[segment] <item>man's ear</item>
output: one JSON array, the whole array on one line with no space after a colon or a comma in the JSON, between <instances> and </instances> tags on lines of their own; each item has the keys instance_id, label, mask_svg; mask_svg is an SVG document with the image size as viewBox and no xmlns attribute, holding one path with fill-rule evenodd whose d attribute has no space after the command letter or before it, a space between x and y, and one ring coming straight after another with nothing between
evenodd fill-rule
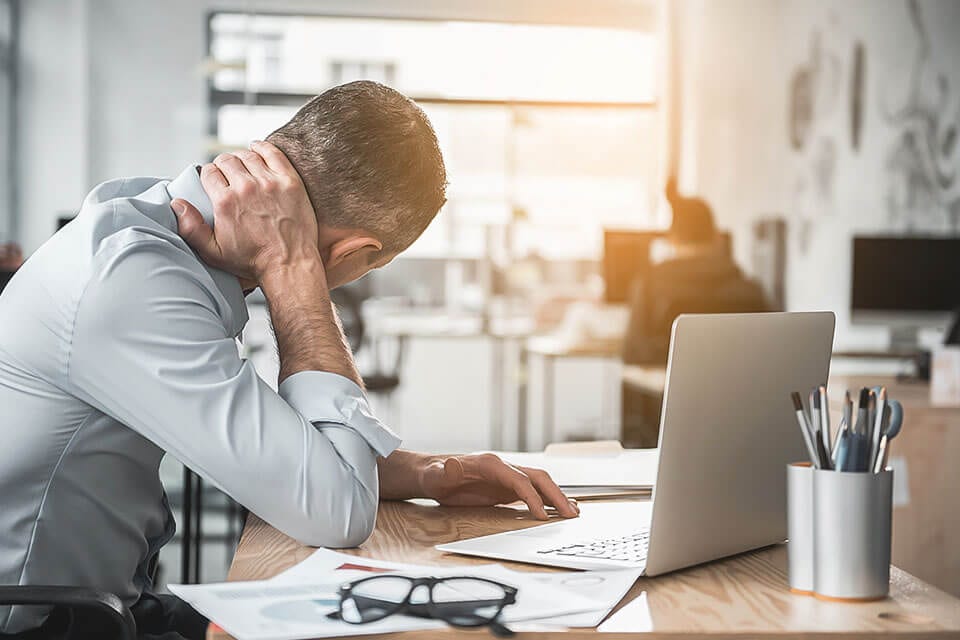
<instances>
[{"instance_id":1,"label":"man's ear","mask_svg":"<svg viewBox=\"0 0 960 640\"><path fill-rule=\"evenodd\" d=\"M374 237L364 234L351 235L341 239L337 240L329 247L325 262L325 268L330 269L339 265L345 262L353 256L359 256L382 250L382 243Z\"/></svg>"}]
</instances>

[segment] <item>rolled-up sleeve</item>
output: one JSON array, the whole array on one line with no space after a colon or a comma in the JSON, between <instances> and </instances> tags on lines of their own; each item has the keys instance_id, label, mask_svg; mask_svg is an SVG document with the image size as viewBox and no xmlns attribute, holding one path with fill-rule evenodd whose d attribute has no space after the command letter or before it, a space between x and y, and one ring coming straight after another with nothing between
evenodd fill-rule
<instances>
[{"instance_id":1,"label":"rolled-up sleeve","mask_svg":"<svg viewBox=\"0 0 960 640\"><path fill-rule=\"evenodd\" d=\"M257 375L251 363L240 358L224 319L225 310L209 277L192 256L160 240L125 244L121 251L103 258L78 304L68 362L68 380L75 394L156 444L278 529L308 545L338 547L356 546L368 537L374 526L379 496L376 455L386 456L399 445L399 439L373 415L362 389L341 375L319 371L302 371L284 380L277 394Z\"/></svg>"},{"instance_id":2,"label":"rolled-up sleeve","mask_svg":"<svg viewBox=\"0 0 960 640\"><path fill-rule=\"evenodd\" d=\"M290 376L279 385L278 393L306 419L315 424L326 423L347 425L358 434L381 456L387 456L400 445L400 439L374 416L362 389L352 381L338 374L319 371L301 371Z\"/></svg>"}]
</instances>

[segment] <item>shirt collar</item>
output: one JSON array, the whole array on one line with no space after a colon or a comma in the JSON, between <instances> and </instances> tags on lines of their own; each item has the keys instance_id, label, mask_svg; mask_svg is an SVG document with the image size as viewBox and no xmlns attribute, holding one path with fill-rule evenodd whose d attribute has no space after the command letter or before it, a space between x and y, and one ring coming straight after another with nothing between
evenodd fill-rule
<instances>
[{"instance_id":1,"label":"shirt collar","mask_svg":"<svg viewBox=\"0 0 960 640\"><path fill-rule=\"evenodd\" d=\"M168 183L166 187L170 199L180 198L189 202L199 211L203 218L210 226L214 226L214 216L212 204L200 181L199 174L199 165L193 164L185 169L175 178ZM235 336L239 334L248 320L248 314L243 291L239 281L234 275L219 269L212 267L201 261L230 306L232 313L231 330Z\"/></svg>"}]
</instances>

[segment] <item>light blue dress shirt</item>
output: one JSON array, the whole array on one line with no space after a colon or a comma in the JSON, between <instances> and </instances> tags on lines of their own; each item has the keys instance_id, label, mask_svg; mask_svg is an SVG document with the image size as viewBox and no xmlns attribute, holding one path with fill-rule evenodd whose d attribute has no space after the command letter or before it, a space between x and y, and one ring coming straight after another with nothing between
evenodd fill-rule
<instances>
[{"instance_id":1,"label":"light blue dress shirt","mask_svg":"<svg viewBox=\"0 0 960 640\"><path fill-rule=\"evenodd\" d=\"M173 535L174 525L157 469L166 451L281 531L311 546L349 547L364 541L373 528L378 504L377 455L387 456L400 440L373 416L363 391L348 378L322 371L304 371L286 378L276 394L256 373L251 363L239 358L235 340L248 318L239 280L202 263L176 233L177 223L169 204L175 196L190 201L212 222L212 207L192 166L172 181L142 177L113 180L97 186L84 201L78 216L27 260L0 297L0 584L52 584L88 586L114 592L130 605L151 585L148 568L158 551ZM44 614L18 607L0 607L0 631L13 632L38 625Z\"/></svg>"}]
</instances>

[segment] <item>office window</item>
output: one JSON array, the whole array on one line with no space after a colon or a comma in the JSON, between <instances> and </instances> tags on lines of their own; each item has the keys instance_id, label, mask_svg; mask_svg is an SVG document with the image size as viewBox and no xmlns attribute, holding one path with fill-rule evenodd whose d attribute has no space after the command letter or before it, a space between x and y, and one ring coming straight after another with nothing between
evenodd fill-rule
<instances>
[{"instance_id":1,"label":"office window","mask_svg":"<svg viewBox=\"0 0 960 640\"><path fill-rule=\"evenodd\" d=\"M387 83L418 101L433 121L447 165L450 183L446 208L408 254L423 257L481 258L490 252L491 231L510 227L510 251L516 256L535 254L554 259L594 259L600 256L602 227L649 224L659 157L656 132L655 33L627 29L442 21L259 15L219 12L211 17L211 103L214 110L211 152L241 146L284 122L305 99L335 84L365 78Z\"/></svg>"}]
</instances>

